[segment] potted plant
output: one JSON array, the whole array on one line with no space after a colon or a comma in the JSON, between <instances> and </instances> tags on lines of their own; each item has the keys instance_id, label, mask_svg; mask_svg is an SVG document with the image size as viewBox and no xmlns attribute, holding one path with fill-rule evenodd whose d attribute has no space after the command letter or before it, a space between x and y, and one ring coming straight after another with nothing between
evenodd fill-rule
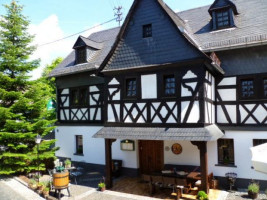
<instances>
[{"instance_id":1,"label":"potted plant","mask_svg":"<svg viewBox=\"0 0 267 200\"><path fill-rule=\"evenodd\" d=\"M67 158L64 162L65 166L65 168L70 168L71 166L71 161L68 159Z\"/></svg>"},{"instance_id":2,"label":"potted plant","mask_svg":"<svg viewBox=\"0 0 267 200\"><path fill-rule=\"evenodd\" d=\"M43 190L43 196L45 197L49 195L50 188L49 187L45 187Z\"/></svg>"},{"instance_id":3,"label":"potted plant","mask_svg":"<svg viewBox=\"0 0 267 200\"><path fill-rule=\"evenodd\" d=\"M30 188L34 190L37 188L37 183L35 179L30 179L28 184L29 188Z\"/></svg>"},{"instance_id":4,"label":"potted plant","mask_svg":"<svg viewBox=\"0 0 267 200\"><path fill-rule=\"evenodd\" d=\"M197 199L202 200L208 200L208 195L204 192L206 191L199 191L197 195Z\"/></svg>"},{"instance_id":5,"label":"potted plant","mask_svg":"<svg viewBox=\"0 0 267 200\"><path fill-rule=\"evenodd\" d=\"M251 183L250 185L249 183L248 190L248 196L253 199L256 199L258 196L259 190L260 188L258 183Z\"/></svg>"},{"instance_id":6,"label":"potted plant","mask_svg":"<svg viewBox=\"0 0 267 200\"><path fill-rule=\"evenodd\" d=\"M102 182L98 184L99 191L104 191L106 187L105 183L103 182Z\"/></svg>"},{"instance_id":7,"label":"potted plant","mask_svg":"<svg viewBox=\"0 0 267 200\"><path fill-rule=\"evenodd\" d=\"M45 187L45 183L43 182L39 182L37 186L38 188L38 190L43 191L43 190Z\"/></svg>"}]
</instances>

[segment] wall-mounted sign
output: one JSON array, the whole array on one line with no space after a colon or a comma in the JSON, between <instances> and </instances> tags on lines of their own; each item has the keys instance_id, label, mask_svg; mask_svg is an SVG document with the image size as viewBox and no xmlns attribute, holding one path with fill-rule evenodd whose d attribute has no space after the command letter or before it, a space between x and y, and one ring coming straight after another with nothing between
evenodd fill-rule
<instances>
[{"instance_id":1,"label":"wall-mounted sign","mask_svg":"<svg viewBox=\"0 0 267 200\"><path fill-rule=\"evenodd\" d=\"M178 154L182 153L182 146L180 144L176 143L172 145L171 149L174 154Z\"/></svg>"},{"instance_id":2,"label":"wall-mounted sign","mask_svg":"<svg viewBox=\"0 0 267 200\"><path fill-rule=\"evenodd\" d=\"M134 151L135 150L134 141L132 140L122 140L121 143L121 150L128 151Z\"/></svg>"}]
</instances>

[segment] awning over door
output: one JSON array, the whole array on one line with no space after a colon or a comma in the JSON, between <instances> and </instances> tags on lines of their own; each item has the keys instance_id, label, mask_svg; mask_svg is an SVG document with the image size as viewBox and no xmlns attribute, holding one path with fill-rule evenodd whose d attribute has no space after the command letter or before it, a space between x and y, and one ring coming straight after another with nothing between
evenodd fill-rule
<instances>
[{"instance_id":1,"label":"awning over door","mask_svg":"<svg viewBox=\"0 0 267 200\"><path fill-rule=\"evenodd\" d=\"M214 141L224 136L224 134L215 124L204 127L194 128L170 128L148 127L104 127L93 136L95 138L118 139L122 139L143 140L169 140L192 141Z\"/></svg>"}]
</instances>

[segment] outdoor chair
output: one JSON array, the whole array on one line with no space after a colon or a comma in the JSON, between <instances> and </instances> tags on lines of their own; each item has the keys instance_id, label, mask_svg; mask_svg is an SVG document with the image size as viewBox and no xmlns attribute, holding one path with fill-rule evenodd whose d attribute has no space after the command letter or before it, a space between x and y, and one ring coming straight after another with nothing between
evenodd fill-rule
<instances>
[{"instance_id":1,"label":"outdoor chair","mask_svg":"<svg viewBox=\"0 0 267 200\"><path fill-rule=\"evenodd\" d=\"M176 184L178 189L181 189L181 192L186 194L189 193L189 192L191 188L191 183L188 182L187 179L183 178L176 178Z\"/></svg>"},{"instance_id":2,"label":"outdoor chair","mask_svg":"<svg viewBox=\"0 0 267 200\"><path fill-rule=\"evenodd\" d=\"M70 174L70 178L73 178L76 185L77 185L77 180L79 177L80 176L83 174L82 170L84 169L80 167L77 167L75 171L70 170L69 172Z\"/></svg>"},{"instance_id":3,"label":"outdoor chair","mask_svg":"<svg viewBox=\"0 0 267 200\"><path fill-rule=\"evenodd\" d=\"M173 189L175 187L176 183L175 178L173 177L167 177L163 176L163 183L164 187L170 188Z\"/></svg>"},{"instance_id":4,"label":"outdoor chair","mask_svg":"<svg viewBox=\"0 0 267 200\"><path fill-rule=\"evenodd\" d=\"M146 182L150 183L151 181L151 176L146 174L142 174L142 179L145 183Z\"/></svg>"},{"instance_id":5,"label":"outdoor chair","mask_svg":"<svg viewBox=\"0 0 267 200\"><path fill-rule=\"evenodd\" d=\"M54 189L53 184L53 169L49 169L47 170L49 175L49 180L50 190L53 190Z\"/></svg>"},{"instance_id":6,"label":"outdoor chair","mask_svg":"<svg viewBox=\"0 0 267 200\"><path fill-rule=\"evenodd\" d=\"M213 173L210 173L208 176L208 181L209 187L211 187L213 178ZM199 188L200 188L201 184L202 184L201 180L197 180L199 181L196 181L194 185Z\"/></svg>"}]
</instances>

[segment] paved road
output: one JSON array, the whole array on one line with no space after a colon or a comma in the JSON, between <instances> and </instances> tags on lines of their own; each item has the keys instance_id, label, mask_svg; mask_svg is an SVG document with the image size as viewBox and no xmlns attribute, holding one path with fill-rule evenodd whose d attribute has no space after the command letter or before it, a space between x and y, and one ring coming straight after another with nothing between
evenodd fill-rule
<instances>
[{"instance_id":1,"label":"paved road","mask_svg":"<svg viewBox=\"0 0 267 200\"><path fill-rule=\"evenodd\" d=\"M8 186L2 182L0 182L0 200L28 200L19 194L17 193L16 192L16 191L12 189Z\"/></svg>"}]
</instances>

